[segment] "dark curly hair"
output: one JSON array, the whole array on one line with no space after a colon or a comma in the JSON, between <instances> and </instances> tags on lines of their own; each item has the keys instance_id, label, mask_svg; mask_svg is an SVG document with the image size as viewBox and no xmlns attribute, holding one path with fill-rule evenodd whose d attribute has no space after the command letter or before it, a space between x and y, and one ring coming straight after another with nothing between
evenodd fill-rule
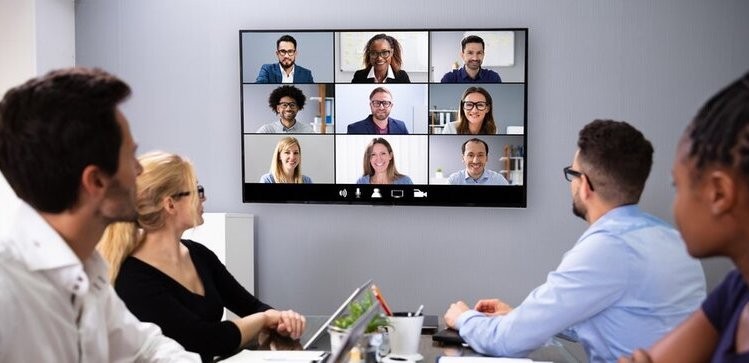
<instances>
[{"instance_id":1,"label":"dark curly hair","mask_svg":"<svg viewBox=\"0 0 749 363\"><path fill-rule=\"evenodd\" d=\"M95 165L111 175L117 173L120 149L123 139L122 130L116 118L116 107L131 94L130 86L116 77L98 69L69 68L51 72L41 77L35 78L8 91L0 103L0 169L17 195L37 210L50 213L59 213L74 206L78 199L81 175L86 166Z\"/></svg>"},{"instance_id":2,"label":"dark curly hair","mask_svg":"<svg viewBox=\"0 0 749 363\"><path fill-rule=\"evenodd\" d=\"M394 72L400 71L403 62L401 46L397 39L389 35L382 33L375 35L368 40L363 50L363 64L366 69L370 69L373 65L372 59L369 57L369 53L375 41L380 40L386 40L392 49L390 65Z\"/></svg>"},{"instance_id":3,"label":"dark curly hair","mask_svg":"<svg viewBox=\"0 0 749 363\"><path fill-rule=\"evenodd\" d=\"M626 122L609 120L595 120L583 128L579 133L578 145L579 149L578 159L584 172L588 177L596 192L605 200L621 205L638 203L651 169L653 150L652 144L646 139L642 133Z\"/></svg>"},{"instance_id":4,"label":"dark curly hair","mask_svg":"<svg viewBox=\"0 0 749 363\"><path fill-rule=\"evenodd\" d=\"M268 99L268 103L269 107L273 110L273 112L277 113L277 107L280 102L281 98L286 97L290 97L294 99L297 105L297 110L302 110L306 102L306 98L302 91L294 86L286 85L277 88L272 91Z\"/></svg>"},{"instance_id":5,"label":"dark curly hair","mask_svg":"<svg viewBox=\"0 0 749 363\"><path fill-rule=\"evenodd\" d=\"M684 133L691 143L689 157L695 159L696 170L701 170L709 165L714 164L736 168L744 175L749 175L749 72L723 89L704 104Z\"/></svg>"}]
</instances>

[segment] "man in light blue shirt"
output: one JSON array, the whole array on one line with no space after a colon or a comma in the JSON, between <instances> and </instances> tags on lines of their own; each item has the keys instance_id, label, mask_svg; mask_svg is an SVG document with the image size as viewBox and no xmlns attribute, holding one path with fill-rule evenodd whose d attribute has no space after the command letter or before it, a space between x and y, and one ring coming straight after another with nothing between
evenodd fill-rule
<instances>
[{"instance_id":1,"label":"man in light blue shirt","mask_svg":"<svg viewBox=\"0 0 749 363\"><path fill-rule=\"evenodd\" d=\"M651 168L653 148L640 132L624 122L595 120L581 130L573 165L564 168L565 179L570 180L574 214L586 220L590 226L563 258L557 269L548 274L546 282L532 291L522 303L514 309L498 299L479 300L472 311L462 300L452 304L444 316L448 326L459 330L460 334L473 349L484 354L500 356L523 356L540 347L554 335L563 331L579 339L586 351L591 362L615 362L619 356L628 355L637 347L650 346L697 309L705 296L705 279L700 263L689 257L678 232L660 219L645 213L636 206Z\"/></svg>"},{"instance_id":2,"label":"man in light blue shirt","mask_svg":"<svg viewBox=\"0 0 749 363\"><path fill-rule=\"evenodd\" d=\"M487 143L480 139L476 138L472 138L463 143L461 147L461 152L465 168L452 174L448 177L448 183L454 185L508 185L508 182L501 174L486 168L488 157L489 148Z\"/></svg>"}]
</instances>

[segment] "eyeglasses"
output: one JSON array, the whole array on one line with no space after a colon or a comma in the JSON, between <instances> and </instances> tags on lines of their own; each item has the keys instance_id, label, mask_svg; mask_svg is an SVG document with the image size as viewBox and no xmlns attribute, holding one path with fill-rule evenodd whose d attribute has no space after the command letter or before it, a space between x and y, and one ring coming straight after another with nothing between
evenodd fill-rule
<instances>
[{"instance_id":1,"label":"eyeglasses","mask_svg":"<svg viewBox=\"0 0 749 363\"><path fill-rule=\"evenodd\" d=\"M467 110L471 110L475 107L480 111L486 110L487 108L490 104L486 102L480 101L481 102L462 101L462 103L463 109Z\"/></svg>"},{"instance_id":2,"label":"eyeglasses","mask_svg":"<svg viewBox=\"0 0 749 363\"><path fill-rule=\"evenodd\" d=\"M277 104L282 108L286 108L295 109L297 108L297 104L294 102L281 102Z\"/></svg>"},{"instance_id":3,"label":"eyeglasses","mask_svg":"<svg viewBox=\"0 0 749 363\"><path fill-rule=\"evenodd\" d=\"M202 185L198 185L196 191L198 196L201 200L205 199L205 189ZM171 195L172 198L177 198L181 197L188 196L194 192L190 191L184 191L186 192L181 192Z\"/></svg>"},{"instance_id":4,"label":"eyeglasses","mask_svg":"<svg viewBox=\"0 0 749 363\"><path fill-rule=\"evenodd\" d=\"M377 51L372 50L368 52L370 58L376 58L378 57L387 58L391 56L392 52L391 50L387 50Z\"/></svg>"},{"instance_id":5,"label":"eyeglasses","mask_svg":"<svg viewBox=\"0 0 749 363\"><path fill-rule=\"evenodd\" d=\"M377 108L380 107L388 108L392 106L392 102L390 101L385 101L373 100L370 102L372 106Z\"/></svg>"},{"instance_id":6,"label":"eyeglasses","mask_svg":"<svg viewBox=\"0 0 749 363\"><path fill-rule=\"evenodd\" d=\"M591 181L589 177L583 173L579 171L572 169L572 166L568 166L563 168L563 172L566 180L570 182L571 182L573 178L581 178L584 174L586 177L586 179L591 191L595 191Z\"/></svg>"},{"instance_id":7,"label":"eyeglasses","mask_svg":"<svg viewBox=\"0 0 749 363\"><path fill-rule=\"evenodd\" d=\"M283 56L290 55L288 56L292 56L294 55L296 51L295 49L290 49L292 50L277 50L277 53Z\"/></svg>"}]
</instances>

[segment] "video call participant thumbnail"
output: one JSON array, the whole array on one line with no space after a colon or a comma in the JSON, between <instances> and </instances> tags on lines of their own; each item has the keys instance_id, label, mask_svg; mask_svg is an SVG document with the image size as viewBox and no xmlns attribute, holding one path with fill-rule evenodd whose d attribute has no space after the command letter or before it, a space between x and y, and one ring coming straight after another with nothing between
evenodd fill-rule
<instances>
[{"instance_id":1,"label":"video call participant thumbnail","mask_svg":"<svg viewBox=\"0 0 749 363\"><path fill-rule=\"evenodd\" d=\"M352 134L407 134L409 133L404 122L396 119L390 118L389 116L394 106L393 98L391 93L387 88L381 87L377 87L370 93L369 100L369 105L371 113L368 117L363 120L347 125L347 133Z\"/></svg>"},{"instance_id":2,"label":"video call participant thumbnail","mask_svg":"<svg viewBox=\"0 0 749 363\"><path fill-rule=\"evenodd\" d=\"M364 48L363 61L364 69L358 70L354 73L352 83L411 83L407 72L401 69L402 63L402 48L397 39L384 33L380 33L369 39Z\"/></svg>"},{"instance_id":3,"label":"video call participant thumbnail","mask_svg":"<svg viewBox=\"0 0 749 363\"><path fill-rule=\"evenodd\" d=\"M477 138L472 138L463 143L461 147L462 157L465 168L452 174L448 178L448 183L454 185L509 185L508 181L499 173L486 168L489 152L489 145L484 141Z\"/></svg>"},{"instance_id":4,"label":"video call participant thumbnail","mask_svg":"<svg viewBox=\"0 0 749 363\"><path fill-rule=\"evenodd\" d=\"M499 130L494 119L492 105L492 98L489 92L485 89L481 87L469 87L464 92L459 103L459 107L458 120L445 124L441 134L498 134Z\"/></svg>"},{"instance_id":5,"label":"video call participant thumbnail","mask_svg":"<svg viewBox=\"0 0 749 363\"><path fill-rule=\"evenodd\" d=\"M471 35L464 38L461 42L461 51L459 54L464 63L464 66L446 73L441 79L441 83L502 83L500 75L495 71L481 67L485 54L485 45L484 40L480 37L475 35Z\"/></svg>"},{"instance_id":6,"label":"video call participant thumbnail","mask_svg":"<svg viewBox=\"0 0 749 363\"><path fill-rule=\"evenodd\" d=\"M295 183L312 184L311 178L302 174L301 170L302 156L300 143L295 137L284 137L278 142L274 151L269 173L262 175L259 181L261 183Z\"/></svg>"},{"instance_id":7,"label":"video call participant thumbnail","mask_svg":"<svg viewBox=\"0 0 749 363\"><path fill-rule=\"evenodd\" d=\"M314 83L313 77L311 71L295 63L296 57L298 55L296 39L289 35L283 35L276 42L277 45L275 54L278 59L278 63L263 64L256 79L256 83Z\"/></svg>"},{"instance_id":8,"label":"video call participant thumbnail","mask_svg":"<svg viewBox=\"0 0 749 363\"><path fill-rule=\"evenodd\" d=\"M314 133L312 126L308 123L296 121L296 117L299 111L303 109L306 101L306 97L300 89L294 86L288 85L277 87L272 91L268 100L268 105L279 117L278 121L262 125L255 133Z\"/></svg>"},{"instance_id":9,"label":"video call participant thumbnail","mask_svg":"<svg viewBox=\"0 0 749 363\"><path fill-rule=\"evenodd\" d=\"M389 142L383 138L374 138L367 146L364 153L363 160L363 175L356 182L356 184L413 184L411 178L406 175L399 173L396 167L393 150Z\"/></svg>"},{"instance_id":10,"label":"video call participant thumbnail","mask_svg":"<svg viewBox=\"0 0 749 363\"><path fill-rule=\"evenodd\" d=\"M653 145L636 129L627 123L608 120L595 120L584 127L580 132L572 165L564 168L564 177L570 184L573 214L585 220L590 226L565 254L556 270L549 273L545 282L530 293L516 309L498 299L479 300L472 309L462 301L452 304L444 316L446 325L456 329L472 348L480 353L496 356L523 356L540 347L556 334L563 331L579 339L590 362L615 362L618 357L642 346L649 346L680 323L697 309L705 296L705 277L700 263L689 256L679 233L667 223L643 211L637 206L652 166Z\"/></svg>"}]
</instances>

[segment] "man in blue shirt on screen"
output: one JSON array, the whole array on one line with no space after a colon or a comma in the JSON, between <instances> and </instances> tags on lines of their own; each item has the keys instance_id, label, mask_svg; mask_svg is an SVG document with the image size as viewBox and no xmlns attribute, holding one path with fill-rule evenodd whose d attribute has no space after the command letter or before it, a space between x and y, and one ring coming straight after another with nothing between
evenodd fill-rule
<instances>
[{"instance_id":1,"label":"man in blue shirt on screen","mask_svg":"<svg viewBox=\"0 0 749 363\"><path fill-rule=\"evenodd\" d=\"M580 131L577 151L571 166L564 168L564 177L570 181L574 215L586 220L591 225L564 256L556 270L548 274L546 282L532 291L520 305L514 309L498 299L479 300L472 310L462 300L452 304L444 316L446 325L459 330L460 335L475 351L494 356L524 356L543 345L557 333L563 332L578 339L582 344L591 362L615 362L619 356L628 355L637 347L649 346L672 329L698 308L705 296L705 280L701 265L689 256L678 232L665 222L640 210L637 204L651 168L653 148L640 132L625 122L595 120Z\"/></svg>"},{"instance_id":2,"label":"man in blue shirt on screen","mask_svg":"<svg viewBox=\"0 0 749 363\"><path fill-rule=\"evenodd\" d=\"M448 183L454 185L509 185L508 181L499 173L486 168L488 157L489 148L486 142L477 138L472 138L463 143L461 147L462 156L465 167L466 168L451 174L448 178Z\"/></svg>"},{"instance_id":3,"label":"man in blue shirt on screen","mask_svg":"<svg viewBox=\"0 0 749 363\"><path fill-rule=\"evenodd\" d=\"M314 83L311 71L301 66L295 64L297 52L297 42L291 35L284 35L277 40L276 55L279 63L263 64L256 79L256 83Z\"/></svg>"},{"instance_id":4,"label":"man in blue shirt on screen","mask_svg":"<svg viewBox=\"0 0 749 363\"><path fill-rule=\"evenodd\" d=\"M498 73L492 70L481 68L485 53L485 44L482 37L471 35L464 38L461 42L462 49L460 55L464 62L464 66L446 73L441 79L441 83L501 83L502 81Z\"/></svg>"}]
</instances>

